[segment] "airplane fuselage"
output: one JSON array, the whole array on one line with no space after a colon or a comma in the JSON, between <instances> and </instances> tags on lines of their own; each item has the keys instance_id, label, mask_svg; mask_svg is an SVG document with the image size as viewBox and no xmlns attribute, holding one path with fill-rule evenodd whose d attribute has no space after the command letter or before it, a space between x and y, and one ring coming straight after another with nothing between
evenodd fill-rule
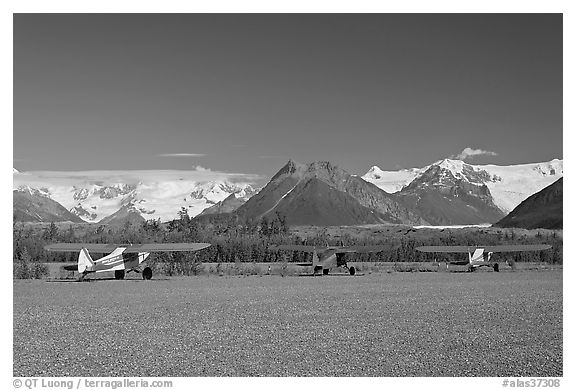
<instances>
[{"instance_id":1,"label":"airplane fuselage","mask_svg":"<svg viewBox=\"0 0 576 390\"><path fill-rule=\"evenodd\" d=\"M150 253L146 252L130 253L123 253L126 248L118 248L110 254L94 261L92 265L87 265L87 266L84 272L103 272L107 271L130 270L137 269L141 263L147 259Z\"/></svg>"},{"instance_id":2,"label":"airplane fuselage","mask_svg":"<svg viewBox=\"0 0 576 390\"><path fill-rule=\"evenodd\" d=\"M338 267L342 267L347 268L352 275L355 273L354 267L349 268L346 261L344 257L345 253L337 252L338 248L334 249L330 248L322 251L313 252L313 263L299 264L302 265L312 265L314 274L322 274L327 275L329 272L331 270Z\"/></svg>"},{"instance_id":3,"label":"airplane fuselage","mask_svg":"<svg viewBox=\"0 0 576 390\"><path fill-rule=\"evenodd\" d=\"M494 261L491 261L492 252L485 252L483 248L477 248L472 251L468 252L468 261L450 261L449 264L460 265L468 265L470 271L480 267L492 267L495 271L499 271L498 263Z\"/></svg>"},{"instance_id":4,"label":"airplane fuselage","mask_svg":"<svg viewBox=\"0 0 576 390\"><path fill-rule=\"evenodd\" d=\"M151 267L146 267L141 270L139 268L152 252L192 252L210 247L210 243L155 243L122 245L95 243L57 243L46 245L45 249L49 251L66 252L79 252L77 266L64 266L63 268L67 270L80 272L80 280L90 273L113 271L116 279L123 279L126 272L134 271L142 274L143 279L148 280L152 278L153 271ZM89 251L109 254L97 260L93 260Z\"/></svg>"}]
</instances>

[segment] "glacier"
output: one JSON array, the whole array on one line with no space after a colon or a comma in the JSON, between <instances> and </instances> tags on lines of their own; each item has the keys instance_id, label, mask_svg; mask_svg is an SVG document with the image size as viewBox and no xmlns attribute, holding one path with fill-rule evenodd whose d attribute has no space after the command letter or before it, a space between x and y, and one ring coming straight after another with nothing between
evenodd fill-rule
<instances>
[{"instance_id":1,"label":"glacier","mask_svg":"<svg viewBox=\"0 0 576 390\"><path fill-rule=\"evenodd\" d=\"M495 205L505 213L509 213L526 198L551 184L563 176L563 160L557 158L547 162L503 166L495 165L472 165L460 160L448 159L442 159L424 167L391 171L385 171L374 165L362 178L374 184L388 193L397 193L433 166L439 166L447 171L451 172L454 177L479 185L486 184L491 193Z\"/></svg>"},{"instance_id":2,"label":"glacier","mask_svg":"<svg viewBox=\"0 0 576 390\"><path fill-rule=\"evenodd\" d=\"M103 172L99 171L77 172L50 172L46 171L28 172L19 172L13 169L13 190L26 190L32 193L50 198L59 203L86 222L98 222L127 205L136 210L146 219L159 219L164 222L177 218L180 210L185 207L191 217L198 215L205 209L226 198L233 193L239 198L247 199L255 193L254 183L259 177L255 175L232 174L215 172L206 170L198 171L151 171Z\"/></svg>"}]
</instances>

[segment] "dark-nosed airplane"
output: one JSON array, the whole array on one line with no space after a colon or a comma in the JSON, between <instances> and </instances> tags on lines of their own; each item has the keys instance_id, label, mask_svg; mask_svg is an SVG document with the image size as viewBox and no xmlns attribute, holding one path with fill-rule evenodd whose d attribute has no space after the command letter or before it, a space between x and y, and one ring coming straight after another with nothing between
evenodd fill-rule
<instances>
[{"instance_id":1,"label":"dark-nosed airplane","mask_svg":"<svg viewBox=\"0 0 576 390\"><path fill-rule=\"evenodd\" d=\"M306 263L295 263L299 266L313 266L313 275L328 275L331 269L338 267L343 267L347 269L350 275L355 275L356 271L354 266L348 267L345 257L345 253L360 253L379 252L390 248L387 246L319 246L297 245L279 245L269 247L270 250L299 251L312 253L312 262Z\"/></svg>"},{"instance_id":2,"label":"dark-nosed airplane","mask_svg":"<svg viewBox=\"0 0 576 390\"><path fill-rule=\"evenodd\" d=\"M502 245L498 246L425 246L417 247L416 250L430 253L434 252L439 253L468 253L468 260L456 261L450 261L446 264L464 265L468 265L468 271L473 272L476 268L485 266L493 268L495 272L499 272L499 263L490 259L493 253L508 252L537 251L550 249L552 245Z\"/></svg>"},{"instance_id":3,"label":"dark-nosed airplane","mask_svg":"<svg viewBox=\"0 0 576 390\"><path fill-rule=\"evenodd\" d=\"M101 272L114 271L116 279L123 279L126 272L134 271L142 274L143 279L148 280L152 278L152 270L149 266L140 271L140 264L144 262L152 252L172 252L195 251L209 247L212 244L206 243L160 243L119 245L110 244L57 243L59 244L51 244L44 247L47 251L62 252L79 252L78 263L74 266L64 266L66 270L76 271L81 274L80 279L82 281L87 274ZM94 261L90 256L89 251L96 253L109 253L108 255Z\"/></svg>"}]
</instances>

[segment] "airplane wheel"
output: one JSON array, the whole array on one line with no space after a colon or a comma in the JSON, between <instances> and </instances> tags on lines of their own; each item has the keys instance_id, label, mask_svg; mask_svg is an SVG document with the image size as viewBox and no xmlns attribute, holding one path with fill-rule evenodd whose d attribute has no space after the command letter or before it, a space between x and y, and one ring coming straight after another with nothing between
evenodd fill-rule
<instances>
[{"instance_id":1,"label":"airplane wheel","mask_svg":"<svg viewBox=\"0 0 576 390\"><path fill-rule=\"evenodd\" d=\"M152 277L152 269L150 267L146 267L142 272L142 276L144 280L150 280Z\"/></svg>"},{"instance_id":2,"label":"airplane wheel","mask_svg":"<svg viewBox=\"0 0 576 390\"><path fill-rule=\"evenodd\" d=\"M355 268L356 267L352 266L349 268L349 272L351 276L354 276L356 272Z\"/></svg>"},{"instance_id":3,"label":"airplane wheel","mask_svg":"<svg viewBox=\"0 0 576 390\"><path fill-rule=\"evenodd\" d=\"M119 280L124 279L125 273L125 271L123 270L116 270L115 273L115 279Z\"/></svg>"},{"instance_id":4,"label":"airplane wheel","mask_svg":"<svg viewBox=\"0 0 576 390\"><path fill-rule=\"evenodd\" d=\"M329 273L329 269L323 269L323 275L328 275Z\"/></svg>"},{"instance_id":5,"label":"airplane wheel","mask_svg":"<svg viewBox=\"0 0 576 390\"><path fill-rule=\"evenodd\" d=\"M499 264L497 263L496 262L493 266L494 272L499 272Z\"/></svg>"},{"instance_id":6,"label":"airplane wheel","mask_svg":"<svg viewBox=\"0 0 576 390\"><path fill-rule=\"evenodd\" d=\"M469 266L469 270L468 268L469 272L474 272L474 267L473 266Z\"/></svg>"}]
</instances>

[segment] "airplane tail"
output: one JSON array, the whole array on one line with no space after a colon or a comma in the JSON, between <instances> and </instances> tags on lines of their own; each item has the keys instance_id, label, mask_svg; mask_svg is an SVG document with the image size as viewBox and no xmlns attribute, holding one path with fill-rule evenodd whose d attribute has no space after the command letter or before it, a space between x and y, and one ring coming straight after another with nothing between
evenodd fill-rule
<instances>
[{"instance_id":1,"label":"airplane tail","mask_svg":"<svg viewBox=\"0 0 576 390\"><path fill-rule=\"evenodd\" d=\"M482 248L476 248L474 252L469 254L469 263L471 264L478 261L483 261L484 259L484 249Z\"/></svg>"},{"instance_id":2,"label":"airplane tail","mask_svg":"<svg viewBox=\"0 0 576 390\"><path fill-rule=\"evenodd\" d=\"M94 263L87 249L83 247L80 251L78 259L78 272L83 273L85 272L87 268L91 267Z\"/></svg>"}]
</instances>

